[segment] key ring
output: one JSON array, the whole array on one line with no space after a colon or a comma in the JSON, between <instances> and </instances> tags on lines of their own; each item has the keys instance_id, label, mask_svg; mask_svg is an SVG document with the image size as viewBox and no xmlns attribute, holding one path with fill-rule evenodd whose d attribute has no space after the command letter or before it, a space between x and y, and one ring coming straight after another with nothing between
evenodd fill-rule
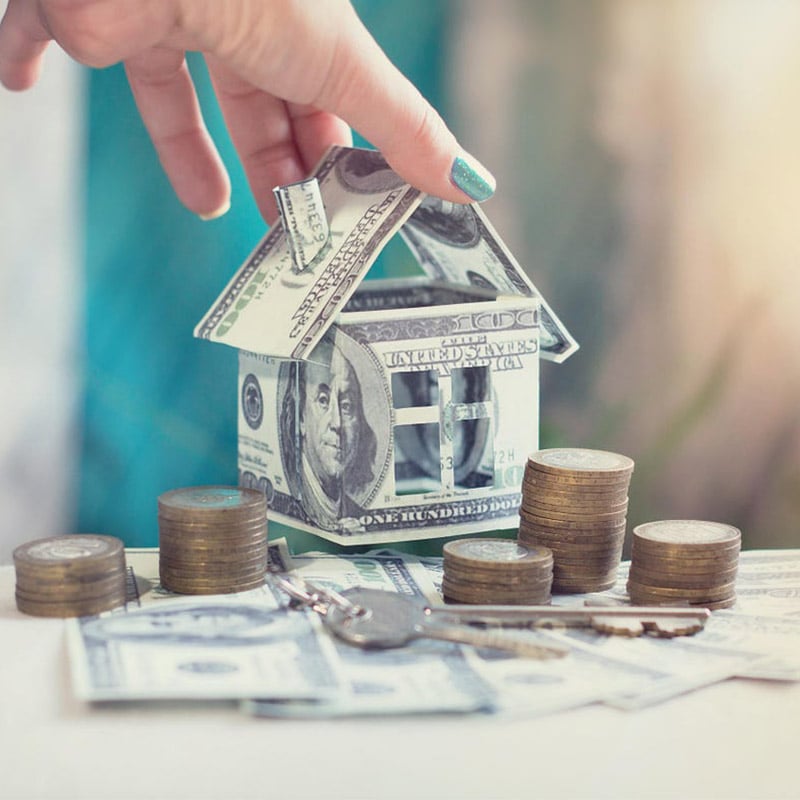
<instances>
[{"instance_id":1,"label":"key ring","mask_svg":"<svg viewBox=\"0 0 800 800\"><path fill-rule=\"evenodd\" d=\"M331 607L335 607L347 616L355 618L367 613L366 609L354 603L334 589L324 589L298 576L270 571L267 574L267 580L290 596L290 606L309 608L322 616L326 616Z\"/></svg>"}]
</instances>

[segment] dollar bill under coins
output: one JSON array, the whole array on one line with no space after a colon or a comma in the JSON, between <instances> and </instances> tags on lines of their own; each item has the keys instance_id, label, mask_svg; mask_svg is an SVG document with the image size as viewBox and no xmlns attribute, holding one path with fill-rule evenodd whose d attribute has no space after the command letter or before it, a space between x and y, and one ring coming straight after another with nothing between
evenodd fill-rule
<instances>
[{"instance_id":1,"label":"dollar bill under coins","mask_svg":"<svg viewBox=\"0 0 800 800\"><path fill-rule=\"evenodd\" d=\"M442 589L445 600L449 602L475 604L526 605L542 605L550 602L553 564L552 552L547 548L523 544L513 540L497 538L471 538L452 541L445 544L443 550L443 578Z\"/></svg>"},{"instance_id":2,"label":"dollar bill under coins","mask_svg":"<svg viewBox=\"0 0 800 800\"><path fill-rule=\"evenodd\" d=\"M162 494L158 499L159 545L159 572L162 585L169 590L184 594L218 594L238 592L258 587L263 583L267 565L267 502L263 493L253 489L229 486L202 486L177 489Z\"/></svg>"},{"instance_id":3,"label":"dollar bill under coins","mask_svg":"<svg viewBox=\"0 0 800 800\"><path fill-rule=\"evenodd\" d=\"M661 520L638 525L633 531L630 569L627 588L633 603L664 604L686 603L706 607L713 610L732 607L736 601L735 585L741 542L741 532L736 527L724 523L696 520Z\"/></svg>"},{"instance_id":4,"label":"dollar bill under coins","mask_svg":"<svg viewBox=\"0 0 800 800\"><path fill-rule=\"evenodd\" d=\"M20 612L43 617L75 617L97 614L124 605L126 598L126 566L123 542L115 537L99 535L80 534L50 537L31 541L14 549L13 558L16 574L16 603Z\"/></svg>"},{"instance_id":5,"label":"dollar bill under coins","mask_svg":"<svg viewBox=\"0 0 800 800\"><path fill-rule=\"evenodd\" d=\"M629 484L635 463L628 457L612 452L580 448L553 448L538 451L530 455L524 469L518 538L519 543L549 548L553 554L553 592L572 593L603 591L614 585L625 539Z\"/></svg>"}]
</instances>

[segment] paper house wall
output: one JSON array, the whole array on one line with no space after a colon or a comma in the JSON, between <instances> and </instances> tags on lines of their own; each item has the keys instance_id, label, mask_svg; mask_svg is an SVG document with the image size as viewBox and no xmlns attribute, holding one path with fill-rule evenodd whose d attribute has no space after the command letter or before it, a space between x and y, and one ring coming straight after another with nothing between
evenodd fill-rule
<instances>
[{"instance_id":1,"label":"paper house wall","mask_svg":"<svg viewBox=\"0 0 800 800\"><path fill-rule=\"evenodd\" d=\"M195 335L239 348L239 478L242 485L258 487L267 494L271 519L343 544L368 544L482 532L517 526L521 481L527 455L538 447L540 357L562 362L578 347L476 205L455 205L424 195L401 181L376 151L332 147L315 172L315 179L281 204L282 217L239 270L196 329ZM420 277L361 282L382 248L399 231L422 268Z\"/></svg>"}]
</instances>

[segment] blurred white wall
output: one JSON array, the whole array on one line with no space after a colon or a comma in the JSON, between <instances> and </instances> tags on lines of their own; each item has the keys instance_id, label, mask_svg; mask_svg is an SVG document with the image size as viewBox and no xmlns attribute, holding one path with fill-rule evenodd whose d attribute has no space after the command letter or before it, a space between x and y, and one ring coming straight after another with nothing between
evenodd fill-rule
<instances>
[{"instance_id":1,"label":"blurred white wall","mask_svg":"<svg viewBox=\"0 0 800 800\"><path fill-rule=\"evenodd\" d=\"M10 563L13 548L25 540L68 532L72 511L71 489L76 467L77 399L80 359L79 326L81 287L80 250L82 243L83 152L80 127L83 101L80 71L54 47L46 55L46 66L39 84L30 92L12 93L0 87L0 187L0 315L4 328L0 343L0 563Z\"/></svg>"}]
</instances>

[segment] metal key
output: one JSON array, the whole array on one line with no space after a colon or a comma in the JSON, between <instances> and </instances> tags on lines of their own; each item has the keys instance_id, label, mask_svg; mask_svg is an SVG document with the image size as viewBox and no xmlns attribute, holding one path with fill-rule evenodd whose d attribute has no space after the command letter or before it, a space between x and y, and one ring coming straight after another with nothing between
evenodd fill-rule
<instances>
[{"instance_id":1,"label":"metal key","mask_svg":"<svg viewBox=\"0 0 800 800\"><path fill-rule=\"evenodd\" d=\"M610 607L496 606L475 605L431 606L418 599L385 591L360 588L354 588L341 593L350 605L350 610L332 605L323 620L333 633L343 640L367 649L381 649L401 646L417 638L432 638L508 650L517 654L546 658L564 655L565 651L502 635L502 628L540 629L544 628L589 627L604 633L631 636L649 632L662 637L693 634L702 629L711 612L704 608L629 606ZM472 625L487 626L478 629Z\"/></svg>"},{"instance_id":2,"label":"metal key","mask_svg":"<svg viewBox=\"0 0 800 800\"><path fill-rule=\"evenodd\" d=\"M386 649L399 647L419 638L429 638L504 650L518 655L542 659L561 657L568 653L567 649L543 645L512 636L500 631L475 628L464 624L434 621L431 616L431 608L422 600L392 592L363 588L352 588L341 593L356 609L350 610L337 605L331 605L323 617L324 624L340 639L366 649Z\"/></svg>"},{"instance_id":3,"label":"metal key","mask_svg":"<svg viewBox=\"0 0 800 800\"><path fill-rule=\"evenodd\" d=\"M591 628L602 633L634 637L647 633L663 638L694 634L702 630L711 613L707 608L680 606L657 606L587 605L579 607L479 605L457 605L426 608L427 613L434 618L457 620L463 624L482 624L497 627L518 627L530 629L579 628Z\"/></svg>"}]
</instances>

